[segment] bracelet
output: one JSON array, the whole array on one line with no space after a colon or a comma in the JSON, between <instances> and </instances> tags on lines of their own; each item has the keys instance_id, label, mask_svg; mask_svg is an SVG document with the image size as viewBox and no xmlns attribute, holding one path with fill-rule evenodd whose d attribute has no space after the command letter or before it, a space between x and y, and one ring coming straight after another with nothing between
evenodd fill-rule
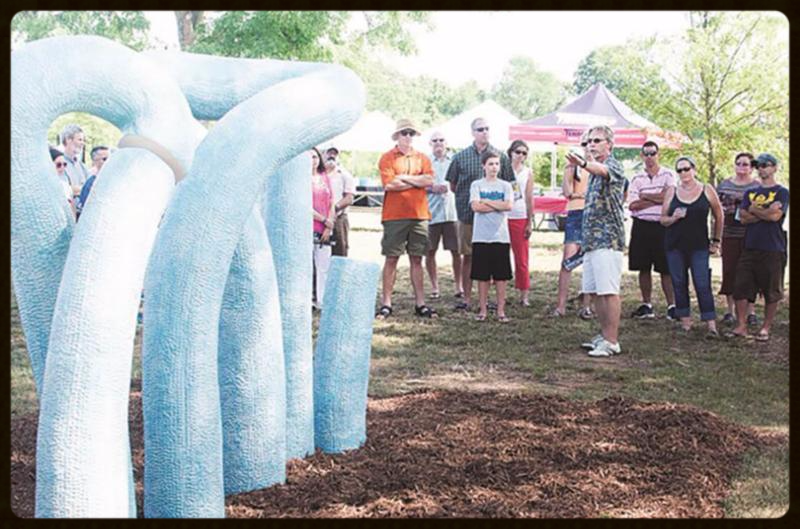
<instances>
[{"instance_id":1,"label":"bracelet","mask_svg":"<svg viewBox=\"0 0 800 529\"><path fill-rule=\"evenodd\" d=\"M718 238L712 238L711 241L713 243L719 243L722 241Z\"/></svg>"},{"instance_id":2,"label":"bracelet","mask_svg":"<svg viewBox=\"0 0 800 529\"><path fill-rule=\"evenodd\" d=\"M581 167L585 169L588 163L588 161L584 159L583 162L583 163Z\"/></svg>"}]
</instances>

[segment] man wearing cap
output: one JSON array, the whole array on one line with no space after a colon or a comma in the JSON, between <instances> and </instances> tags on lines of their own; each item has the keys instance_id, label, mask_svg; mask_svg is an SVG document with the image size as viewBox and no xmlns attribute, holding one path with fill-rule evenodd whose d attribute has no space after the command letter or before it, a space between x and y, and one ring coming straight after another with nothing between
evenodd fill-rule
<instances>
[{"instance_id":1,"label":"man wearing cap","mask_svg":"<svg viewBox=\"0 0 800 529\"><path fill-rule=\"evenodd\" d=\"M326 163L333 163L336 170L328 172L332 189L336 215L333 234L336 243L332 249L332 255L337 256L347 257L349 245L349 220L347 214L348 207L353 203L356 187L355 180L350 172L341 166L338 161L339 150L332 146L326 150Z\"/></svg>"},{"instance_id":2,"label":"man wearing cap","mask_svg":"<svg viewBox=\"0 0 800 529\"><path fill-rule=\"evenodd\" d=\"M400 119L391 137L398 144L380 157L379 168L383 186L385 190L382 211L383 236L382 241L382 253L385 257L382 278L381 306L376 317L383 320L392 314L392 295L399 258L406 251L409 256L411 281L415 299L415 311L418 316L429 318L437 317L436 311L424 304L422 258L428 251L428 222L430 218L426 190L433 182L433 172L430 158L412 148L413 137L420 132L409 119Z\"/></svg>"},{"instance_id":3,"label":"man wearing cap","mask_svg":"<svg viewBox=\"0 0 800 529\"><path fill-rule=\"evenodd\" d=\"M485 119L480 117L473 120L471 124L472 135L474 139L473 144L453 156L446 178L450 185L450 189L455 193L455 198L458 221L459 252L462 256L461 274L464 297L462 302L455 306L460 310L470 310L472 286L471 272L472 266L472 229L474 214L470 204L470 189L473 182L481 179L484 175L483 166L480 161L482 153L487 149L498 154L501 161L501 168L498 178L510 182L515 182L514 173L510 162L506 154L489 144L489 125Z\"/></svg>"},{"instance_id":4,"label":"man wearing cap","mask_svg":"<svg viewBox=\"0 0 800 529\"><path fill-rule=\"evenodd\" d=\"M745 193L738 211L740 222L746 226L744 248L738 263L733 297L736 303L737 325L727 336L734 337L742 337L747 335L747 310L748 302L753 303L759 290L763 293L765 301L765 313L763 325L754 339L764 342L769 341L771 325L777 311L778 302L783 298L783 273L784 257L787 250L785 234L782 227L789 203L789 190L775 182L775 174L778 169L778 159L771 154L765 153L758 156L756 163L761 181L761 186Z\"/></svg>"},{"instance_id":5,"label":"man wearing cap","mask_svg":"<svg viewBox=\"0 0 800 529\"><path fill-rule=\"evenodd\" d=\"M445 178L452 159L447 153L446 141L441 131L435 131L431 134L430 141L433 156L432 163L434 174L434 183L427 189L427 195L431 216L428 233L429 237L429 249L425 262L431 284L432 291L430 297L435 299L440 297L436 258L440 238L444 249L451 251L456 297L463 296L461 278L461 259L458 252L459 248L457 225L457 216L455 204L455 197Z\"/></svg>"},{"instance_id":6,"label":"man wearing cap","mask_svg":"<svg viewBox=\"0 0 800 529\"><path fill-rule=\"evenodd\" d=\"M652 302L652 279L651 268L659 273L663 293L667 302L667 319L675 319L675 305L674 292L668 267L664 243L665 227L661 225L660 220L662 203L667 189L675 186L675 176L670 169L659 165L659 146L654 141L647 141L642 146L640 156L644 164L644 171L634 176L629 187L629 207L633 221L629 250L629 270L637 271L642 303L631 316L638 319L655 318Z\"/></svg>"},{"instance_id":7,"label":"man wearing cap","mask_svg":"<svg viewBox=\"0 0 800 529\"><path fill-rule=\"evenodd\" d=\"M619 293L620 289L625 233L623 212L625 179L622 164L613 157L614 133L610 127L603 125L591 127L587 136L588 153L586 159L572 152L567 154L567 164L581 167L591 174L586 194L582 225L582 247L585 252L583 265L582 292L595 295L595 304L598 320L601 326L601 333L582 345L591 357L607 357L621 352L618 336L621 306Z\"/></svg>"}]
</instances>

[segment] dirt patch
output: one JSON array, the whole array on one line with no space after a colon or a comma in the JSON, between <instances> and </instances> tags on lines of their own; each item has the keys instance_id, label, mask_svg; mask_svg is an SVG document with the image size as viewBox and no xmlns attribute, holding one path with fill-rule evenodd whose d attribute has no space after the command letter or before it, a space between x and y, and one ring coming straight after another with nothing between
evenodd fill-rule
<instances>
[{"instance_id":1,"label":"dirt patch","mask_svg":"<svg viewBox=\"0 0 800 529\"><path fill-rule=\"evenodd\" d=\"M685 405L643 403L612 397L592 403L570 401L559 396L442 390L422 391L368 402L368 441L361 449L338 455L319 454L288 463L287 483L258 491L230 496L226 500L228 517L723 517L722 501L730 489L732 476L748 449L785 442L785 435L764 434L731 424L710 413ZM19 516L33 516L36 416L29 415L11 421L11 467L12 507ZM138 387L134 387L131 402L131 431L139 508L141 514L141 480L143 459L141 401Z\"/></svg>"}]
</instances>

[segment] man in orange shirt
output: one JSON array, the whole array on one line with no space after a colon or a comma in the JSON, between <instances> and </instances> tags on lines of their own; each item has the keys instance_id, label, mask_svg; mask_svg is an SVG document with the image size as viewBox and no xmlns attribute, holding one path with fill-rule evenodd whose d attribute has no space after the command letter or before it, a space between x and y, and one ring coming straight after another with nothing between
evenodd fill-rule
<instances>
[{"instance_id":1,"label":"man in orange shirt","mask_svg":"<svg viewBox=\"0 0 800 529\"><path fill-rule=\"evenodd\" d=\"M375 317L383 320L392 314L392 304L391 300L399 257L405 252L409 254L410 276L415 298L415 311L418 316L430 318L437 317L436 311L424 304L422 257L427 254L429 212L426 188L433 183L433 172L430 158L412 148L413 137L420 133L409 119L400 119L392 136L397 145L381 156L379 163L380 174L385 191L382 212L382 222L384 229L382 241L382 253L385 257L382 278L381 306Z\"/></svg>"}]
</instances>

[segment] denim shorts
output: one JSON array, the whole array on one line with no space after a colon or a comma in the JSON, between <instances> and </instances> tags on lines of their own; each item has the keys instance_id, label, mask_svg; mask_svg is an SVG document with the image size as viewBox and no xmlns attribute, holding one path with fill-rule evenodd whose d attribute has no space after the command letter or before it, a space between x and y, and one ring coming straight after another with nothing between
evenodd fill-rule
<instances>
[{"instance_id":1,"label":"denim shorts","mask_svg":"<svg viewBox=\"0 0 800 529\"><path fill-rule=\"evenodd\" d=\"M564 243L572 243L581 244L582 238L582 223L583 209L575 210L568 211L565 224L564 237Z\"/></svg>"}]
</instances>

